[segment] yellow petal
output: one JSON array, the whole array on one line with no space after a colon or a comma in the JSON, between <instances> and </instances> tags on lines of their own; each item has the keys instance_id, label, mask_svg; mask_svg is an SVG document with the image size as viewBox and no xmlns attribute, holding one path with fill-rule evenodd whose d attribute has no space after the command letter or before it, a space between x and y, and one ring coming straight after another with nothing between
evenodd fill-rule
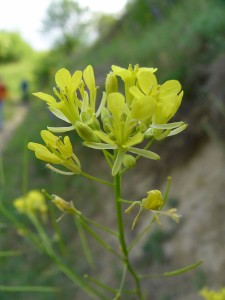
<instances>
[{"instance_id":1,"label":"yellow petal","mask_svg":"<svg viewBox=\"0 0 225 300\"><path fill-rule=\"evenodd\" d=\"M49 104L55 103L56 101L54 97L45 93L41 92L36 92L38 93L34 93L32 94L40 99L45 101Z\"/></svg>"},{"instance_id":2,"label":"yellow petal","mask_svg":"<svg viewBox=\"0 0 225 300\"><path fill-rule=\"evenodd\" d=\"M57 140L60 138L54 135L54 134L47 130L42 130L41 132L41 136L45 143L46 143L47 147L48 145L54 148L58 147L56 146Z\"/></svg>"},{"instance_id":3,"label":"yellow petal","mask_svg":"<svg viewBox=\"0 0 225 300\"><path fill-rule=\"evenodd\" d=\"M48 150L44 145L38 143L30 142L28 143L28 147L30 150L37 151L35 150L40 150L47 151L45 150L49 151Z\"/></svg>"},{"instance_id":4,"label":"yellow petal","mask_svg":"<svg viewBox=\"0 0 225 300\"><path fill-rule=\"evenodd\" d=\"M172 95L177 94L181 91L181 83L180 85L179 81L175 80L169 80L167 81L163 84L160 86L160 93L161 97L168 96Z\"/></svg>"},{"instance_id":5,"label":"yellow petal","mask_svg":"<svg viewBox=\"0 0 225 300\"><path fill-rule=\"evenodd\" d=\"M70 157L71 157L73 153L73 150L71 142L68 136L65 136L64 139L64 147L66 152L69 158Z\"/></svg>"},{"instance_id":6,"label":"yellow petal","mask_svg":"<svg viewBox=\"0 0 225 300\"><path fill-rule=\"evenodd\" d=\"M70 87L71 85L71 75L69 71L67 69L63 68L59 70L58 70L56 74L55 75L55 80L57 85L61 90L65 91L66 89L66 87Z\"/></svg>"},{"instance_id":7,"label":"yellow petal","mask_svg":"<svg viewBox=\"0 0 225 300\"><path fill-rule=\"evenodd\" d=\"M154 114L156 107L156 101L154 97L150 96L143 96L135 100L134 98L134 100L131 105L131 117L135 119L142 120L144 120L150 118Z\"/></svg>"},{"instance_id":8,"label":"yellow petal","mask_svg":"<svg viewBox=\"0 0 225 300\"><path fill-rule=\"evenodd\" d=\"M59 164L64 162L56 156L56 155L52 153L48 150L43 151L45 150L43 150L39 149L35 151L35 156L39 159L50 163Z\"/></svg>"},{"instance_id":9,"label":"yellow petal","mask_svg":"<svg viewBox=\"0 0 225 300\"><path fill-rule=\"evenodd\" d=\"M119 119L122 114L123 114L125 105L125 100L124 96L120 93L112 93L108 95L107 104L109 110L116 119Z\"/></svg>"},{"instance_id":10,"label":"yellow petal","mask_svg":"<svg viewBox=\"0 0 225 300\"><path fill-rule=\"evenodd\" d=\"M138 83L142 91L147 95L148 95L153 88L153 87L157 86L157 81L156 77L153 73L145 71L143 71L137 76L138 82Z\"/></svg>"},{"instance_id":11,"label":"yellow petal","mask_svg":"<svg viewBox=\"0 0 225 300\"><path fill-rule=\"evenodd\" d=\"M81 83L82 79L82 71L78 70L77 71L76 70L72 76L72 80L71 80L73 87L73 88L77 89Z\"/></svg>"},{"instance_id":12,"label":"yellow petal","mask_svg":"<svg viewBox=\"0 0 225 300\"><path fill-rule=\"evenodd\" d=\"M95 90L95 80L93 68L90 64L89 66L86 67L83 72L83 76L85 83L87 86L89 90L89 91L93 93Z\"/></svg>"}]
</instances>

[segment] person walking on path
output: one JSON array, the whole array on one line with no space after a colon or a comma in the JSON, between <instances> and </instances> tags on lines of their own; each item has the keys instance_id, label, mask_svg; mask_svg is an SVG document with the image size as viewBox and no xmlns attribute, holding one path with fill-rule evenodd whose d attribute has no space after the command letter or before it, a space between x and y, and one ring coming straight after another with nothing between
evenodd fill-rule
<instances>
[{"instance_id":1,"label":"person walking on path","mask_svg":"<svg viewBox=\"0 0 225 300\"><path fill-rule=\"evenodd\" d=\"M24 104L28 104L29 98L28 86L28 82L25 78L23 81L22 79L21 86L22 96L22 100Z\"/></svg>"},{"instance_id":2,"label":"person walking on path","mask_svg":"<svg viewBox=\"0 0 225 300\"><path fill-rule=\"evenodd\" d=\"M4 114L3 115L4 101L6 100L7 94L7 90L6 86L1 78L0 79L0 132L3 128Z\"/></svg>"}]
</instances>

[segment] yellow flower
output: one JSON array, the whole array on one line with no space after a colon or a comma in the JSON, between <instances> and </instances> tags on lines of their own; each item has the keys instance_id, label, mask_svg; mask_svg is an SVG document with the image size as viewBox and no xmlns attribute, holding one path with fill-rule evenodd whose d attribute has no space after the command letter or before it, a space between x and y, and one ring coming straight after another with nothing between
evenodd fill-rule
<instances>
[{"instance_id":1,"label":"yellow flower","mask_svg":"<svg viewBox=\"0 0 225 300\"><path fill-rule=\"evenodd\" d=\"M206 300L225 300L225 288L223 288L217 291L210 290L207 288L203 288L200 292L199 294Z\"/></svg>"},{"instance_id":2,"label":"yellow flower","mask_svg":"<svg viewBox=\"0 0 225 300\"><path fill-rule=\"evenodd\" d=\"M29 215L34 213L37 211L38 211L43 215L45 215L47 212L47 207L45 203L45 198L43 194L40 191L36 190L31 190L29 193L22 197L14 200L14 205L18 212Z\"/></svg>"},{"instance_id":3,"label":"yellow flower","mask_svg":"<svg viewBox=\"0 0 225 300\"><path fill-rule=\"evenodd\" d=\"M116 157L112 170L112 176L116 175L120 171L124 157L128 152L148 158L158 160L159 156L153 152L134 147L136 145L140 144L144 139L153 137L157 139L161 139L178 133L185 129L187 125L182 122L178 122L166 124L173 116L179 107L182 97L181 86L179 82L175 80L171 80L166 82L160 86L154 73L158 69L148 68L141 68L136 64L134 68L130 65L127 69L112 65L112 72L106 77L106 102L107 106L101 109L101 117L103 128L94 130L95 136L99 137L99 141L93 142L86 140L84 144L89 147L96 149L111 149L115 151ZM118 86L117 77L120 77L124 83L125 91L125 96L118 91Z\"/></svg>"},{"instance_id":4,"label":"yellow flower","mask_svg":"<svg viewBox=\"0 0 225 300\"><path fill-rule=\"evenodd\" d=\"M60 164L70 170L75 174L81 174L81 169L80 162L76 155L73 152L72 146L69 137L65 136L63 142L60 137L55 136L54 134L47 130L41 130L41 136L47 146L32 142L28 143L28 148L34 151L37 158L46 162L56 164Z\"/></svg>"},{"instance_id":5,"label":"yellow flower","mask_svg":"<svg viewBox=\"0 0 225 300\"><path fill-rule=\"evenodd\" d=\"M56 98L52 96L42 92L34 93L33 95L44 101L48 104L50 111L59 118L71 124L73 126L67 127L52 128L57 132L62 132L72 130L74 130L77 121L83 122L86 124L93 124L98 123L95 118L100 114L101 106L98 112L96 112L96 94L97 88L95 84L95 78L93 69L90 65L85 68L83 72L78 69L72 76L67 69L63 68L57 71L55 78L56 83L57 87L53 90L55 94ZM100 105L103 105L105 100L104 94Z\"/></svg>"},{"instance_id":6,"label":"yellow flower","mask_svg":"<svg viewBox=\"0 0 225 300\"><path fill-rule=\"evenodd\" d=\"M63 132L71 130L76 130L78 134L83 140L85 146L96 149L103 150L113 150L114 154L112 173L113 177L121 170L125 155L129 152L133 155L140 156L155 160L160 159L159 155L146 149L141 149L135 146L145 141L144 139L160 140L179 133L188 126L182 122L168 123L179 108L183 95L180 83L176 80L169 80L160 85L155 74L157 69L129 65L127 69L112 65L112 71L106 76L105 89L99 106L96 110L96 104L97 90L93 68L90 64L83 71L77 70L72 76L66 68L61 69L55 74L55 79L57 87L54 91L56 98L50 95L43 93L35 93L34 95L47 102L50 110L58 117L71 124L71 126L58 128L54 127L48 129L53 132ZM47 142L45 147L33 143L29 146L34 150L37 157L50 163L61 164L65 166L65 156L64 150L66 141L64 139L64 146L60 146L60 141L56 148L51 145ZM124 87L124 91L119 92L119 80L122 80ZM67 163L66 167L74 172L74 168ZM102 119L100 124L99 116ZM75 173L80 172L77 169ZM49 139L49 133L47 139Z\"/></svg>"}]
</instances>

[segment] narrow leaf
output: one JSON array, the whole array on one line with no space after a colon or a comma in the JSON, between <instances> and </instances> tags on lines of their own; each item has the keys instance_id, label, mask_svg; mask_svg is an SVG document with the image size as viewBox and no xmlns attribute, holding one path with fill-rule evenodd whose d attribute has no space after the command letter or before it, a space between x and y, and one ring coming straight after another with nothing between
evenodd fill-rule
<instances>
[{"instance_id":1,"label":"narrow leaf","mask_svg":"<svg viewBox=\"0 0 225 300\"><path fill-rule=\"evenodd\" d=\"M163 276L168 276L166 277L172 276L176 276L189 271L194 269L201 265L203 262L202 260L196 263L180 269L174 271L168 272L163 273Z\"/></svg>"}]
</instances>

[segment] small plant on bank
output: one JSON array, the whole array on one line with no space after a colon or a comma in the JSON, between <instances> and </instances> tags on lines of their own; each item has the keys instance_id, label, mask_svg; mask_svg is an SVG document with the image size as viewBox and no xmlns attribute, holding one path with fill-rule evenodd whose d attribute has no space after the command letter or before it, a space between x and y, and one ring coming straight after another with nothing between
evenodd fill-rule
<instances>
[{"instance_id":1,"label":"small plant on bank","mask_svg":"<svg viewBox=\"0 0 225 300\"><path fill-rule=\"evenodd\" d=\"M77 70L72 76L69 71L63 68L58 71L55 76L56 86L53 90L54 96L40 92L33 94L46 102L52 114L70 124L64 127L50 127L46 130L42 130L41 134L44 144L29 142L27 147L33 151L38 159L46 162L47 168L59 174L67 176L82 176L107 186L114 195L115 209L115 214L117 221L117 228L109 228L90 219L80 209L75 202L69 201L58 195L49 195L47 191L42 191L62 213L60 221L64 215L70 215L75 221L87 261L91 269L93 260L84 232L86 231L94 237L97 242L121 262L121 278L119 286L109 286L102 280L92 278L88 275L83 276L74 270L65 265L62 258L53 247L49 237L45 231L37 212L41 212L42 218L46 218L46 206L42 200L31 202L29 194L15 201L15 206L19 212L27 214L38 232L40 240L35 241L39 248L46 252L63 273L93 299L124 299L125 295L132 295L133 299L146 300L145 292L142 287L142 278L151 278L152 274L138 274L134 268L130 259L130 253L133 248L146 233L150 231L152 224L156 222L161 226L161 218L168 217L179 223L180 216L175 206L166 211L165 207L170 185L170 178L168 177L166 189L164 193L153 188L146 192L146 197L136 201L129 199L124 199L122 194L123 178L129 168L133 168L140 157L159 161L160 156L149 149L153 143L180 133L188 126L183 122L169 122L177 111L182 101L183 93L180 83L176 80L169 80L160 85L155 75L156 69L129 65L128 69L112 65L112 71L106 76L105 89L100 101L97 96L97 90L93 68L89 65L83 71ZM81 161L75 153L69 136L60 136L69 131L75 131L81 138L84 146L96 150L101 151L108 165L112 180L108 181L94 176L83 170ZM146 228L137 235L131 243L127 245L124 223L124 213L128 214L137 207L137 213L132 223L131 230L135 230L144 210L149 212L150 221ZM98 234L95 228L115 237L119 246L113 248ZM186 267L175 271L163 273L162 276L174 276L196 268L201 262ZM134 286L126 287L126 280L128 273L133 279ZM122 82L122 90L118 89Z\"/></svg>"}]
</instances>

